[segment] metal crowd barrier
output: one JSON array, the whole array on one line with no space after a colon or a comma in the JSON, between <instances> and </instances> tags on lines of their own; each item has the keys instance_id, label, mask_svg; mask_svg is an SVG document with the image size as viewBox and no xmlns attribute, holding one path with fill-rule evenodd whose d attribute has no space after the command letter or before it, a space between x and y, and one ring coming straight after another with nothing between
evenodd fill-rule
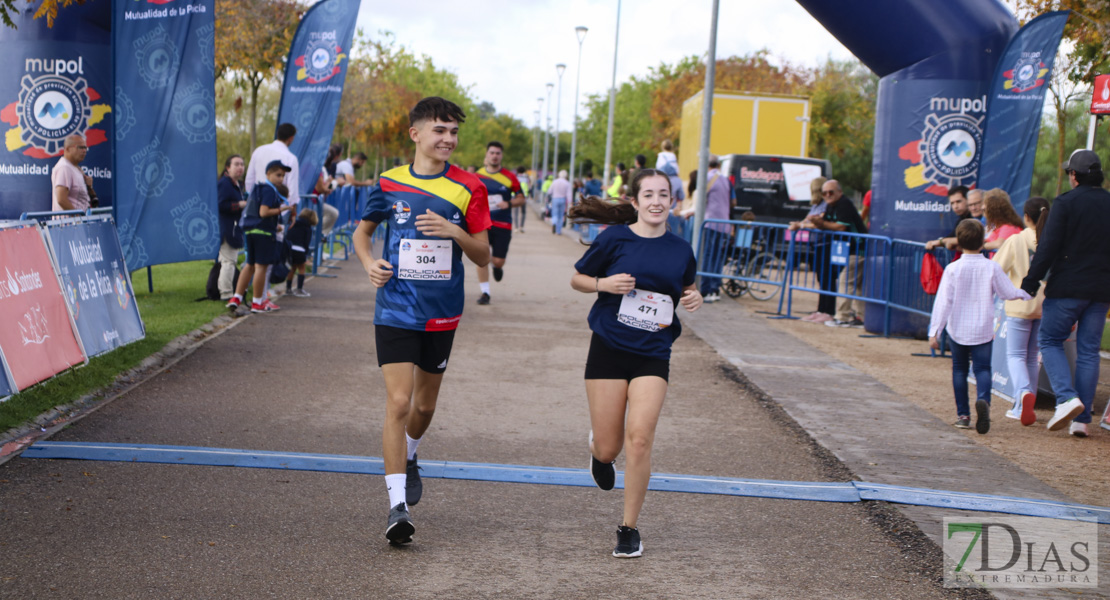
<instances>
[{"instance_id":1,"label":"metal crowd barrier","mask_svg":"<svg viewBox=\"0 0 1110 600\"><path fill-rule=\"evenodd\" d=\"M758 300L767 301L778 295L780 314L792 263L796 257L794 240L785 225L779 224L710 219L704 221L700 250L697 255L699 276L724 279L723 289L730 297L738 297L746 293Z\"/></svg>"}]
</instances>

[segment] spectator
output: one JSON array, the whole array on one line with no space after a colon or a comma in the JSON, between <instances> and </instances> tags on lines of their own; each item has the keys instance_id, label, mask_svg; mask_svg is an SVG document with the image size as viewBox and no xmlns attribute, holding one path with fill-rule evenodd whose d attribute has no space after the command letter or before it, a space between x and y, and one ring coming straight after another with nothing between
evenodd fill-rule
<instances>
[{"instance_id":1,"label":"spectator","mask_svg":"<svg viewBox=\"0 0 1110 600\"><path fill-rule=\"evenodd\" d=\"M568 174L566 170L560 170L558 176L550 187L551 201L552 232L556 235L561 235L564 217L567 209L568 201L572 196L572 192L571 185L567 179Z\"/></svg>"},{"instance_id":2,"label":"spectator","mask_svg":"<svg viewBox=\"0 0 1110 600\"><path fill-rule=\"evenodd\" d=\"M299 297L309 297L310 295L303 287L305 277L308 249L311 245L312 229L317 224L318 220L316 212L310 208L305 208L300 211L285 238L289 245L291 269L286 279L286 293ZM293 275L296 275L297 286L296 290L292 290Z\"/></svg>"},{"instance_id":3,"label":"spectator","mask_svg":"<svg viewBox=\"0 0 1110 600\"><path fill-rule=\"evenodd\" d=\"M527 212L527 201L525 203L512 207L513 220L516 226L516 231L523 233ZM527 169L523 166L518 166L516 170L516 176L521 188L523 194L526 199L529 198L531 182Z\"/></svg>"},{"instance_id":4,"label":"spectator","mask_svg":"<svg viewBox=\"0 0 1110 600\"><path fill-rule=\"evenodd\" d=\"M358 187L368 187L373 185L372 179L363 181L357 180L355 173L365 165L368 157L362 152L358 152L348 159L340 161L336 164L335 176L339 185L348 185ZM325 214L325 224L327 219Z\"/></svg>"},{"instance_id":5,"label":"spectator","mask_svg":"<svg viewBox=\"0 0 1110 600\"><path fill-rule=\"evenodd\" d=\"M658 154L655 168L666 173L668 164L672 166L676 176L678 172L678 163L677 158L673 151L673 143L669 140L664 140L662 144L662 151Z\"/></svg>"},{"instance_id":6,"label":"spectator","mask_svg":"<svg viewBox=\"0 0 1110 600\"><path fill-rule=\"evenodd\" d=\"M951 210L958 218L957 223L972 216L967 207L968 202L967 198L968 188L964 186L955 186L948 190L948 199ZM952 235L928 241L925 246L926 250L930 251L939 246L953 251L956 247L956 239L954 229Z\"/></svg>"},{"instance_id":7,"label":"spectator","mask_svg":"<svg viewBox=\"0 0 1110 600\"><path fill-rule=\"evenodd\" d=\"M634 166L632 170L625 179L626 182L630 182L632 177L634 177L636 172L646 168L646 156L642 154L637 154L634 158Z\"/></svg>"},{"instance_id":8,"label":"spectator","mask_svg":"<svg viewBox=\"0 0 1110 600\"><path fill-rule=\"evenodd\" d=\"M621 188L626 180L625 176L626 170L624 163L617 163L615 176L612 185L608 188L607 193L610 198L619 198L621 195Z\"/></svg>"},{"instance_id":9,"label":"spectator","mask_svg":"<svg viewBox=\"0 0 1110 600\"><path fill-rule=\"evenodd\" d=\"M293 142L297 131L295 126L289 123L283 123L278 126L276 133L276 138L273 142L260 146L253 151L247 166L245 189L248 195L252 194L256 184L267 182L267 166L276 160L289 167L281 182L290 190L295 192L288 200L292 204L296 204L299 200L299 165L297 157L288 149Z\"/></svg>"},{"instance_id":10,"label":"spectator","mask_svg":"<svg viewBox=\"0 0 1110 600\"><path fill-rule=\"evenodd\" d=\"M1008 194L999 188L995 188L986 192L984 196L984 214L986 219L987 233L983 249L985 251L997 250L1008 238L1021 232L1025 227L1023 220L1014 209Z\"/></svg>"},{"instance_id":11,"label":"spectator","mask_svg":"<svg viewBox=\"0 0 1110 600\"><path fill-rule=\"evenodd\" d=\"M585 180L583 188L583 194L588 197L601 197L602 193L602 182L594 176L592 170L585 171Z\"/></svg>"},{"instance_id":12,"label":"spectator","mask_svg":"<svg viewBox=\"0 0 1110 600\"><path fill-rule=\"evenodd\" d=\"M720 162L717 156L711 155L708 162L706 205L704 215L706 219L729 220L732 203L731 198L731 187L727 178L720 170ZM704 252L702 259L705 272L720 273L730 246L732 225L724 223L707 223L704 227L703 232L706 238L703 244ZM700 291L706 303L712 303L719 300L719 288L722 281L719 277L708 276L702 278Z\"/></svg>"},{"instance_id":13,"label":"spectator","mask_svg":"<svg viewBox=\"0 0 1110 600\"><path fill-rule=\"evenodd\" d=\"M967 201L967 207L971 217L980 221L980 223L986 225L984 213L984 198L983 191L978 189L971 189L966 193Z\"/></svg>"},{"instance_id":14,"label":"spectator","mask_svg":"<svg viewBox=\"0 0 1110 600\"><path fill-rule=\"evenodd\" d=\"M292 168L278 160L274 160L265 167L266 179L256 185L256 189L251 192L243 223L245 232L246 262L234 294L228 304L230 310L238 309L249 282L252 286L253 296L250 311L257 313L275 311L275 306L266 297L266 281L269 276L269 268L279 255L276 238L280 213L294 209L292 204L286 203L279 187Z\"/></svg>"},{"instance_id":15,"label":"spectator","mask_svg":"<svg viewBox=\"0 0 1110 600\"><path fill-rule=\"evenodd\" d=\"M239 180L245 170L243 158L236 154L225 159L225 166L217 185L217 194L221 242L218 254L218 261L221 266L217 282L221 300L229 300L235 292L235 272L237 267L238 253L243 246L243 232L239 225L239 220L247 203L244 199Z\"/></svg>"},{"instance_id":16,"label":"spectator","mask_svg":"<svg viewBox=\"0 0 1110 600\"><path fill-rule=\"evenodd\" d=\"M811 207L805 218L801 221L795 221L788 224L788 231L797 231L803 229L812 229L816 228L811 218L823 215L827 207L822 194L823 185L829 180L822 176L813 179L810 184L811 194ZM800 242L805 243L804 250L807 263L811 265L820 286L823 270L817 267L818 255L815 251L814 246L809 243L808 233L794 238ZM823 313L818 310L800 319L809 322L827 322L833 318L832 313ZM796 243L795 247L797 251L800 246Z\"/></svg>"},{"instance_id":17,"label":"spectator","mask_svg":"<svg viewBox=\"0 0 1110 600\"><path fill-rule=\"evenodd\" d=\"M1042 281L1048 276L1039 341L1043 361L1057 399L1056 411L1046 426L1051 430L1058 430L1070 421L1069 434L1086 438L1099 374L1100 361L1099 350L1110 302L1110 192L1102 188L1104 178L1100 160L1095 152L1081 149L1072 153L1064 168L1074 189L1056 198L1038 243L1038 248L1022 287L1027 293L1036 294ZM1062 345L1076 326L1076 354L1074 378Z\"/></svg>"},{"instance_id":18,"label":"spectator","mask_svg":"<svg viewBox=\"0 0 1110 600\"><path fill-rule=\"evenodd\" d=\"M831 179L822 184L822 194L826 203L826 210L823 215L810 217L810 221L820 230L867 234L867 229L853 203L844 197L839 181ZM821 276L830 280L820 282L823 290L833 291L837 290L841 266L845 266L845 293L859 296L861 291L863 258L866 254L866 241L861 242L854 239L848 241L848 259L845 265L832 265L831 243L825 243L824 266L828 270ZM862 327L864 303L860 300L844 296L836 305L836 315L834 320L821 319L826 325L845 327ZM829 314L820 307L829 308L833 306L834 296L822 295L819 301L819 312Z\"/></svg>"},{"instance_id":19,"label":"spectator","mask_svg":"<svg viewBox=\"0 0 1110 600\"><path fill-rule=\"evenodd\" d=\"M668 218L668 227L671 232L681 237L685 238L685 219L679 216L681 210L686 199L686 196L682 180L678 175L677 162L665 162L661 170L668 178L670 182L672 191L672 203ZM668 146L670 142L665 142L664 149Z\"/></svg>"},{"instance_id":20,"label":"spectator","mask_svg":"<svg viewBox=\"0 0 1110 600\"><path fill-rule=\"evenodd\" d=\"M1041 320L1043 293L1039 291L1031 301L1013 300L1006 302L1006 352L1008 369L1016 395L1014 406L1005 415L1010 418L1019 419L1024 426L1032 425L1036 420L1034 406L1036 398L1039 370L1037 337ZM1019 285L1028 272L1031 258L1036 251L1038 231L1042 230L1049 214L1049 205L1046 199L1038 197L1028 199L1024 206L1023 223L1026 229L1004 241L993 259L1003 270L1014 285ZM991 195L988 191L986 213L991 215Z\"/></svg>"},{"instance_id":21,"label":"spectator","mask_svg":"<svg viewBox=\"0 0 1110 600\"><path fill-rule=\"evenodd\" d=\"M999 265L985 259L981 253L984 236L982 225L976 220L965 219L956 228L958 247L963 254L961 260L952 262L945 268L934 304L928 332L930 347L939 349L938 335L947 330L951 347L953 382L957 416L954 426L963 429L970 429L970 412L967 383L970 360L975 377L977 393L975 427L978 434L986 434L990 430L991 368L991 352L993 336L994 294L1008 300L1020 299L1029 301L1030 295L1012 285Z\"/></svg>"},{"instance_id":22,"label":"spectator","mask_svg":"<svg viewBox=\"0 0 1110 600\"><path fill-rule=\"evenodd\" d=\"M78 167L85 158L87 153L87 146L84 136L74 134L65 138L63 154L56 164L51 174L52 186L52 211L77 210L85 210L90 207L92 178L88 176Z\"/></svg>"}]
</instances>

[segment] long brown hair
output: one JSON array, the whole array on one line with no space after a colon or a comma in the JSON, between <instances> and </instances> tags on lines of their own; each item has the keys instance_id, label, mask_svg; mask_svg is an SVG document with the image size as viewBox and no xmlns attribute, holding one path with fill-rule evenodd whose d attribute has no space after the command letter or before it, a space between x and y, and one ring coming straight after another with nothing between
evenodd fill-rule
<instances>
[{"instance_id":1,"label":"long brown hair","mask_svg":"<svg viewBox=\"0 0 1110 600\"><path fill-rule=\"evenodd\" d=\"M1024 223L1013 207L1009 196L1003 189L995 188L985 192L984 197L984 214L989 225L996 228L1006 224L1012 225L1020 229L1024 229Z\"/></svg>"},{"instance_id":2,"label":"long brown hair","mask_svg":"<svg viewBox=\"0 0 1110 600\"><path fill-rule=\"evenodd\" d=\"M638 217L637 210L631 203L619 202L613 203L591 195L568 210L567 219L576 224L630 224L636 222ZM648 168L644 168L637 171L629 186L629 194L634 200L638 198L642 181L648 177L656 176L661 177L665 180L670 188L670 178L660 170Z\"/></svg>"},{"instance_id":3,"label":"long brown hair","mask_svg":"<svg viewBox=\"0 0 1110 600\"><path fill-rule=\"evenodd\" d=\"M1024 215L1028 217L1035 224L1034 228L1038 244L1041 237L1050 212L1050 203L1045 197L1031 197L1026 202L1023 209Z\"/></svg>"}]
</instances>

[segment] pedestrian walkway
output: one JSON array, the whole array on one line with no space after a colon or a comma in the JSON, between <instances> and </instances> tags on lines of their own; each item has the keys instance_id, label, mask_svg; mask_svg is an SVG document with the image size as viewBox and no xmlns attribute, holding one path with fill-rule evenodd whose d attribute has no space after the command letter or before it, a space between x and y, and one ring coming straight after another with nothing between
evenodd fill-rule
<instances>
[{"instance_id":1,"label":"pedestrian walkway","mask_svg":"<svg viewBox=\"0 0 1110 600\"><path fill-rule=\"evenodd\" d=\"M390 548L383 537L388 502L381 477L356 474L164 464L45 460L20 457L0 468L0 597L135 597L535 598L608 597L942 598L952 595L939 586L940 554L895 511L880 504L820 502L665 492L649 493L641 519L646 554L636 561L609 558L621 512L621 495L585 487L428 478L414 514L418 534L411 548ZM379 457L383 386L373 351L372 289L356 261L350 261L335 279L313 279L306 285L313 297L285 299L279 313L252 316L161 374L54 437L57 442L182 446ZM721 302L683 320L690 328L675 346L670 387L655 444L654 471L711 477L835 483L849 475L746 383L738 382L730 363L777 402L862 480L1050 498L1053 492L1026 481L1014 488L1001 478L974 488L914 477L931 469L904 452L894 474L857 467L869 447L867 424L855 421L854 439L840 430L832 402L869 390L872 403L893 402L876 383L782 333L766 330L739 306ZM590 335L585 323L592 297L569 289L573 263L585 249L571 239L532 227L514 237L503 282L493 284L491 306L477 307L473 269L468 269L467 303L435 419L419 452L424 462L522 465L586 471L588 416L581 374ZM920 439L920 453L944 430L913 425L900 430L901 445ZM899 450L894 442L877 445L870 462L895 461Z\"/></svg>"}]
</instances>

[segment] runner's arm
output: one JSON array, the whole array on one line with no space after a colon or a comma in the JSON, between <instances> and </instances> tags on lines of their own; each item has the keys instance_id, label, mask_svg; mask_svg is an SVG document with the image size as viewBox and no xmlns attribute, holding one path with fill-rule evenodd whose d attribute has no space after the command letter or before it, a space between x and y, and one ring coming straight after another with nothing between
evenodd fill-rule
<instances>
[{"instance_id":1,"label":"runner's arm","mask_svg":"<svg viewBox=\"0 0 1110 600\"><path fill-rule=\"evenodd\" d=\"M416 227L419 232L428 236L454 240L470 260L480 267L487 265L490 261L490 251L488 237L488 232L484 230L471 234L459 226L451 223L441 215L435 213L429 209L425 214L416 216Z\"/></svg>"},{"instance_id":2,"label":"runner's arm","mask_svg":"<svg viewBox=\"0 0 1110 600\"><path fill-rule=\"evenodd\" d=\"M393 276L392 265L384 259L374 259L372 252L372 236L378 223L362 220L352 235L352 239L356 254L370 278L372 284L378 287L382 287Z\"/></svg>"},{"instance_id":3,"label":"runner's arm","mask_svg":"<svg viewBox=\"0 0 1110 600\"><path fill-rule=\"evenodd\" d=\"M635 278L627 273L618 274L607 277L595 277L576 272L572 277L571 284L572 288L579 292L588 293L606 292L623 295L635 288Z\"/></svg>"}]
</instances>

